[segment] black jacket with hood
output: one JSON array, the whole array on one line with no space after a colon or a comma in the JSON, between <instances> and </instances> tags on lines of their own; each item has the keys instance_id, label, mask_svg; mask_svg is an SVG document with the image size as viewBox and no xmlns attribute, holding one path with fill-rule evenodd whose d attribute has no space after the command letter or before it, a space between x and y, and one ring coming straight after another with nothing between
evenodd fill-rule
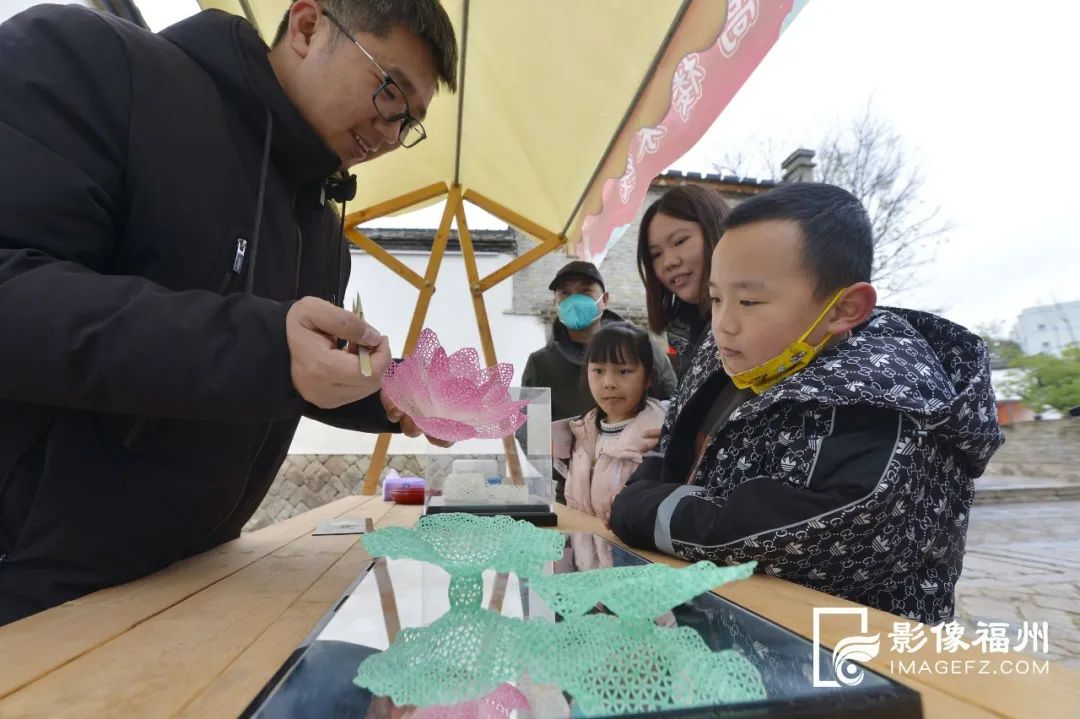
<instances>
[{"instance_id":1,"label":"black jacket with hood","mask_svg":"<svg viewBox=\"0 0 1080 719\"><path fill-rule=\"evenodd\" d=\"M552 391L552 421L583 415L596 406L583 372L585 345L572 341L566 327L557 317L553 325L552 338L546 346L530 355L523 371L521 384L527 387L549 387ZM677 388L677 380L670 362L656 342L651 341L654 358L653 380L648 395L660 400L666 400L674 396ZM600 319L603 325L624 321L620 315L606 309Z\"/></svg>"},{"instance_id":2,"label":"black jacket with hood","mask_svg":"<svg viewBox=\"0 0 1080 719\"><path fill-rule=\"evenodd\" d=\"M741 404L705 444L695 469L694 445L702 417L729 379L721 366L711 334L701 347L667 416L658 451L644 461L612 504L611 527L620 538L634 546L658 549L685 559L737 563L756 559L760 571L886 611L933 624L953 617L954 587L961 572L974 482L1004 439L997 422L987 347L977 336L942 318L920 312L881 308L848 339L831 347L802 370Z\"/></svg>"},{"instance_id":3,"label":"black jacket with hood","mask_svg":"<svg viewBox=\"0 0 1080 719\"><path fill-rule=\"evenodd\" d=\"M260 503L287 451L301 413L363 431L392 431L377 395L330 413L306 404L292 387L284 318L294 299L311 294L339 304L350 266L337 215L321 198L340 162L286 97L270 66L265 45L245 20L216 11L204 12L155 35L108 15L76 7L39 6L0 25L0 333L5 339L0 358L0 625L99 588L134 579L236 536Z\"/></svg>"}]
</instances>

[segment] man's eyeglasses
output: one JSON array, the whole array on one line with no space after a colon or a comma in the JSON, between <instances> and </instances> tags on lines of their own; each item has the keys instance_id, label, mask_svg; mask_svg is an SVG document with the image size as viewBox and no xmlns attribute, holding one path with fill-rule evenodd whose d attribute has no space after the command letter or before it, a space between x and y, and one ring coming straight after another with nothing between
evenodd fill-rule
<instances>
[{"instance_id":1,"label":"man's eyeglasses","mask_svg":"<svg viewBox=\"0 0 1080 719\"><path fill-rule=\"evenodd\" d=\"M353 42L375 66L383 76L383 81L372 96L373 103L380 117L387 122L400 122L398 141L402 147L411 148L426 138L426 132L419 120L412 116L404 93L399 86L374 58L331 13L323 9L322 14L336 26L347 38Z\"/></svg>"}]
</instances>

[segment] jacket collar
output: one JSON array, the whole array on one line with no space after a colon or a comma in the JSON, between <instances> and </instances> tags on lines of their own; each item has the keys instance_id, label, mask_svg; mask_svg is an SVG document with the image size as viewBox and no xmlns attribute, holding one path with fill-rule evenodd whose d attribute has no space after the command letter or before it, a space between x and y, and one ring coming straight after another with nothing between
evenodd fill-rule
<instances>
[{"instance_id":1,"label":"jacket collar","mask_svg":"<svg viewBox=\"0 0 1080 719\"><path fill-rule=\"evenodd\" d=\"M257 137L262 137L266 129L266 109L273 113L273 136L271 142L271 157L274 165L292 190L324 180L334 174L340 166L340 160L306 120L284 91L269 62L268 48L251 24L244 19L218 10L206 10L163 30L160 35L173 43L200 65L222 89L224 97L233 103Z\"/></svg>"}]
</instances>

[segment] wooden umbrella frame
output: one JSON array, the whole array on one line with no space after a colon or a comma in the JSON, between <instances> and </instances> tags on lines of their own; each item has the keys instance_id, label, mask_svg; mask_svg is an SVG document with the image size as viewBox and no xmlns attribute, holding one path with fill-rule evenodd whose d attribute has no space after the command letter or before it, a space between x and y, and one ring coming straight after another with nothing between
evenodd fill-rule
<instances>
[{"instance_id":1,"label":"wooden umbrella frame","mask_svg":"<svg viewBox=\"0 0 1080 719\"><path fill-rule=\"evenodd\" d=\"M553 233L536 223L484 196L455 184L436 183L399 197L347 215L345 219L347 239L417 289L419 293L404 348L405 356L413 351L427 316L445 254L452 224L456 224L485 363L494 367L498 362L484 297L485 292L547 255L567 245L566 235ZM357 226L362 223L426 203L444 196L447 198L425 273L422 277L362 232ZM465 202L473 204L514 227L541 240L538 245L485 277L480 276L465 212ZM379 434L361 492L366 495L374 494L388 454L391 433ZM510 436L503 439L511 482L520 484L523 480L514 437Z\"/></svg>"}]
</instances>

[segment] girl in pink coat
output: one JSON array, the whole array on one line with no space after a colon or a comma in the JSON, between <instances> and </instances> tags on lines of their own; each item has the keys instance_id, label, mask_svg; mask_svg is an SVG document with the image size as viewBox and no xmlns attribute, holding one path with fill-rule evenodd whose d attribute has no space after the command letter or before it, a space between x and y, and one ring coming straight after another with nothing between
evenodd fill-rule
<instances>
[{"instance_id":1,"label":"girl in pink coat","mask_svg":"<svg viewBox=\"0 0 1080 719\"><path fill-rule=\"evenodd\" d=\"M597 516L607 525L613 498L622 489L631 473L642 462L642 456L653 448L665 415L665 407L659 402L646 396L654 373L653 354L648 334L628 321L605 326L589 341L584 364L590 390L596 406L582 417L571 420L569 424L573 437L565 496L569 507Z\"/></svg>"}]
</instances>

